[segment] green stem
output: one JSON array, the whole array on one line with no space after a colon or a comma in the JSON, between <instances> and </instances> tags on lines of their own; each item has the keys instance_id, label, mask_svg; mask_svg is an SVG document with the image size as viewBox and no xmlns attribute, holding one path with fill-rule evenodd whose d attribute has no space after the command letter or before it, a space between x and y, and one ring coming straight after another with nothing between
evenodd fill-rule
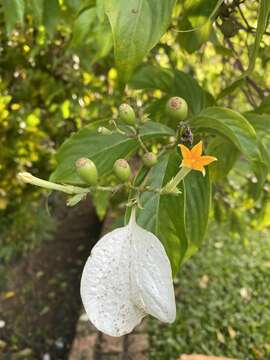
<instances>
[{"instance_id":1,"label":"green stem","mask_svg":"<svg viewBox=\"0 0 270 360\"><path fill-rule=\"evenodd\" d=\"M89 188L83 188L70 185L62 185L47 181L38 178L27 172L22 172L18 174L18 177L21 181L47 189L60 191L69 194L79 194L91 192Z\"/></svg>"},{"instance_id":2,"label":"green stem","mask_svg":"<svg viewBox=\"0 0 270 360\"><path fill-rule=\"evenodd\" d=\"M146 154L148 151L148 150L144 143L143 142L140 135L138 133L137 135L137 139L139 143L139 144Z\"/></svg>"},{"instance_id":3,"label":"green stem","mask_svg":"<svg viewBox=\"0 0 270 360\"><path fill-rule=\"evenodd\" d=\"M177 191L177 187L179 184L184 178L191 170L191 169L186 167L182 167L176 175L176 176L169 181L161 190L161 194L176 193Z\"/></svg>"},{"instance_id":4,"label":"green stem","mask_svg":"<svg viewBox=\"0 0 270 360\"><path fill-rule=\"evenodd\" d=\"M110 122L114 127L116 132L122 135L127 135L125 131L123 131L118 127L116 122L113 120L110 121Z\"/></svg>"},{"instance_id":5,"label":"green stem","mask_svg":"<svg viewBox=\"0 0 270 360\"><path fill-rule=\"evenodd\" d=\"M146 154L148 151L148 150L142 139L139 131L139 127L138 126L134 127L136 128L130 127L132 131L140 146L144 151Z\"/></svg>"}]
</instances>

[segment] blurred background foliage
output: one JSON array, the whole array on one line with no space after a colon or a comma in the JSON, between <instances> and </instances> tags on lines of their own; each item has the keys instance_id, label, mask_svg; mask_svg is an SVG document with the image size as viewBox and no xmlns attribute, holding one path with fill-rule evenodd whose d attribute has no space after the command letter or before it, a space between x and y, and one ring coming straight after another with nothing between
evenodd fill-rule
<instances>
[{"instance_id":1,"label":"blurred background foliage","mask_svg":"<svg viewBox=\"0 0 270 360\"><path fill-rule=\"evenodd\" d=\"M111 41L108 50L102 49L100 56L93 43L93 36L74 12L74 7L78 8L78 2L58 3L58 1L27 1L25 7L19 8L23 2L10 1L7 6L1 8L0 19L1 23L0 34L1 38L0 49L1 53L0 66L0 137L1 141L0 164L0 237L1 245L0 260L9 260L15 255L29 248L41 237L40 228L36 228L33 217L40 205L40 190L23 187L18 182L16 176L19 171L28 170L46 179L54 167L54 152L68 135L90 121L106 116L114 105L114 100L110 96L115 80L115 71L108 66L108 60L98 63L97 59L112 48ZM91 44L81 49L82 53L78 53L72 48L78 41L82 41L86 35L92 40ZM38 211L38 217L46 230L45 226L52 221L45 208ZM87 60L84 67L81 66L81 58ZM87 54L82 54L85 48ZM93 31L97 31L94 25ZM44 8L42 13L42 3Z\"/></svg>"},{"instance_id":2,"label":"blurred background foliage","mask_svg":"<svg viewBox=\"0 0 270 360\"><path fill-rule=\"evenodd\" d=\"M40 225L45 227L50 217L41 203L47 202L40 190L19 184L16 176L19 171L27 171L46 179L55 166L54 154L59 145L72 133L93 120L110 118L124 97L118 84L118 74L113 65L113 43L109 23L104 12L104 0L30 0L1 0L0 5L0 92L0 133L1 141L0 164L0 260L9 260L37 244L41 229L33 224L32 216L39 208ZM177 2L169 30L151 52L146 64L181 70L195 78L209 94L206 100L209 104L217 104L248 114L249 119L258 131L268 126L270 113L270 38L268 30L262 34L254 69L246 78L234 83L250 65L258 17L259 3L240 0L220 2L216 1L195 1L188 0ZM251 173L244 160L240 158L235 168L224 179L219 178L218 163L213 168L212 175L215 179L215 200L212 213L218 222L228 222L232 232L245 232L247 223L251 227L262 229L270 225L269 183L266 183L260 198L255 200L250 190L257 180ZM136 85L141 69L139 68L125 94L125 100L129 100L138 108L148 113L157 120L163 116L163 106L167 96L158 86L136 91ZM225 158L229 161L228 172L237 159L236 149L229 148ZM103 217L109 201L97 198L95 202L99 205L98 212ZM152 82L160 80L159 74L148 72ZM269 137L264 133L264 142L269 149ZM208 146L215 148L214 142Z\"/></svg>"}]
</instances>

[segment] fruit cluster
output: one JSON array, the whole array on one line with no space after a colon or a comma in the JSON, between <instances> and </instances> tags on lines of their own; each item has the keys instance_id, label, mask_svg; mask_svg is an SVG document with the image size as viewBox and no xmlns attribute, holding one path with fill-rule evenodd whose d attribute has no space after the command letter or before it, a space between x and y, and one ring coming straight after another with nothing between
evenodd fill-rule
<instances>
[{"instance_id":1,"label":"fruit cluster","mask_svg":"<svg viewBox=\"0 0 270 360\"><path fill-rule=\"evenodd\" d=\"M98 182L98 171L94 162L90 159L84 157L77 160L75 164L78 176L86 184L90 186L96 186ZM186 119L188 115L188 106L185 100L179 97L172 97L167 102L165 111L170 120L174 123L174 125ZM134 110L128 103L122 103L119 108L119 121L132 129L136 133L139 121L138 121ZM129 164L127 160L121 158L116 160L113 166L113 172L120 182L126 182L130 180L132 172ZM153 152L149 152L146 148L141 158L143 165L150 168L157 163L157 155ZM110 135L114 132L104 127L99 127L98 132L103 135ZM148 119L148 115L141 116L140 122L145 123ZM122 133L120 129L115 125L117 130Z\"/></svg>"}]
</instances>

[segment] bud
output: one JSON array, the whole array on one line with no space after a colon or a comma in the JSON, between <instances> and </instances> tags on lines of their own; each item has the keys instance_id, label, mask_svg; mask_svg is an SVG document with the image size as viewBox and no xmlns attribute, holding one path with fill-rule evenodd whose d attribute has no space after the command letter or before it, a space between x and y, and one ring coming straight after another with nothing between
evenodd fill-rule
<instances>
[{"instance_id":1,"label":"bud","mask_svg":"<svg viewBox=\"0 0 270 360\"><path fill-rule=\"evenodd\" d=\"M113 170L118 179L124 182L128 180L129 179L131 175L131 171L130 167L128 163L125 159L119 159L114 163Z\"/></svg>"},{"instance_id":2,"label":"bud","mask_svg":"<svg viewBox=\"0 0 270 360\"><path fill-rule=\"evenodd\" d=\"M119 111L119 116L121 120L122 121L128 125L134 126L136 124L135 119L136 118L135 113L132 107L129 105L125 103L121 105L120 104Z\"/></svg>"},{"instance_id":3,"label":"bud","mask_svg":"<svg viewBox=\"0 0 270 360\"><path fill-rule=\"evenodd\" d=\"M140 120L142 124L143 124L147 123L150 119L149 120L149 115L147 114L143 114Z\"/></svg>"},{"instance_id":4,"label":"bud","mask_svg":"<svg viewBox=\"0 0 270 360\"><path fill-rule=\"evenodd\" d=\"M180 141L185 144L186 143L190 145L190 147L193 143L193 134L189 126L185 125L183 125L181 131L181 136Z\"/></svg>"},{"instance_id":5,"label":"bud","mask_svg":"<svg viewBox=\"0 0 270 360\"><path fill-rule=\"evenodd\" d=\"M82 180L86 183L91 186L95 186L97 184L98 180L98 174L96 166L93 161L87 158L81 158L76 161L76 169L79 176L81 180Z\"/></svg>"},{"instance_id":6,"label":"bud","mask_svg":"<svg viewBox=\"0 0 270 360\"><path fill-rule=\"evenodd\" d=\"M169 99L166 105L166 111L167 115L174 119L178 121L182 121L186 119L188 114L188 106L186 102L183 98L179 97L173 97Z\"/></svg>"},{"instance_id":7,"label":"bud","mask_svg":"<svg viewBox=\"0 0 270 360\"><path fill-rule=\"evenodd\" d=\"M145 166L150 167L154 166L157 162L157 156L152 152L148 152L143 155L142 160Z\"/></svg>"},{"instance_id":8,"label":"bud","mask_svg":"<svg viewBox=\"0 0 270 360\"><path fill-rule=\"evenodd\" d=\"M112 133L112 131L105 127L102 126L98 128L98 133L102 134L103 135L111 135Z\"/></svg>"}]
</instances>

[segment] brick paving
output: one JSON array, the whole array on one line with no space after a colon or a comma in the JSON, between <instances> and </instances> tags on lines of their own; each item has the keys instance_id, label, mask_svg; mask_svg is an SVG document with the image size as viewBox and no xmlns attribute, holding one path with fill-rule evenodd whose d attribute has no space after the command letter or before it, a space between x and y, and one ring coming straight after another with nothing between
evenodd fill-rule
<instances>
[{"instance_id":1,"label":"brick paving","mask_svg":"<svg viewBox=\"0 0 270 360\"><path fill-rule=\"evenodd\" d=\"M148 352L148 336L146 330L146 321L144 320L141 325L136 328L131 334L117 338L108 336L98 331L89 321L85 313L82 313L77 325L76 334L68 360L148 360L147 350Z\"/></svg>"}]
</instances>

